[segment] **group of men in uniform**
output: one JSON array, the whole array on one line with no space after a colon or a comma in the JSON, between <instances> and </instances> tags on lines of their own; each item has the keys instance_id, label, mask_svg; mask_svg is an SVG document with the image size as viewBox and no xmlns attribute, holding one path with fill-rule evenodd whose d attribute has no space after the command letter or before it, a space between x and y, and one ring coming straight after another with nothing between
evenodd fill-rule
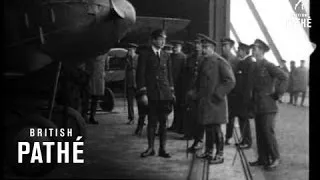
<instances>
[{"instance_id":1,"label":"group of men in uniform","mask_svg":"<svg viewBox=\"0 0 320 180\"><path fill-rule=\"evenodd\" d=\"M290 98L289 103L290 104L297 106L298 104L298 98L301 93L301 97L300 106L304 106L304 103L306 95L308 88L308 71L306 67L305 66L305 60L300 60L300 66L296 68L295 61L291 61L290 64L290 75L289 82L288 93L290 94Z\"/></svg>"},{"instance_id":2,"label":"group of men in uniform","mask_svg":"<svg viewBox=\"0 0 320 180\"><path fill-rule=\"evenodd\" d=\"M166 150L167 119L173 108L174 120L171 129L184 133L184 139L194 138L192 146L188 148L188 152L195 152L202 147L203 137L205 133L205 152L197 157L208 159L210 164L218 164L224 161L223 152L225 144L230 144L229 140L232 136L235 117L238 118L242 140L240 144L240 148L251 148L252 142L249 119L255 118L258 150L258 160L249 164L254 166L263 165L268 169L273 169L278 166L280 157L274 130L276 114L278 110L276 102L284 92L288 83L288 74L265 59L264 54L269 51L268 45L258 38L251 46L240 42L236 56L232 54L235 42L228 38L221 39L222 51L222 57L216 51L217 42L202 34L198 34L198 38L193 43L193 51L186 56L182 51L183 41L173 41L172 53L168 54L170 47L164 48L166 41L166 32L160 29L152 32L151 37L151 44L138 51L136 71L136 82L135 91L140 115L141 104L148 110L144 112L143 120L139 120L136 134L141 133L145 115L149 116L147 129L148 149L141 154L141 158L155 155L154 142L158 124L160 144L158 156L168 158L172 157ZM226 141L222 130L221 124L227 124ZM216 144L216 153L213 158L213 149ZM274 79L278 82L275 86ZM252 49L252 55L249 54Z\"/></svg>"}]
</instances>

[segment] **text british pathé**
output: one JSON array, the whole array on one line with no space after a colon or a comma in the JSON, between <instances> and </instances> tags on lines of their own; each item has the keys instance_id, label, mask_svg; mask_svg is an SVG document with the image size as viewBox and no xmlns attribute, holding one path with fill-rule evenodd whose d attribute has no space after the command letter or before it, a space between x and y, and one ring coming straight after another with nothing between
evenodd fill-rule
<instances>
[{"instance_id":1,"label":"text british path\u00e9","mask_svg":"<svg viewBox=\"0 0 320 180\"><path fill-rule=\"evenodd\" d=\"M18 163L25 163L23 157L31 155L30 162L27 163L52 163L53 159L57 159L57 163L84 163L84 159L79 158L79 155L83 154L83 149L80 148L83 147L84 143L82 140L81 142L82 136L78 136L74 142L67 142L69 141L59 142L55 141L31 142L23 141L25 142L18 142ZM29 133L29 137L46 137L50 138L55 137L62 137L60 138L68 137L72 137L72 128L30 128ZM45 155L43 155L43 149L45 149ZM71 154L72 156L71 161L70 158ZM54 151L57 153L52 153ZM54 155L55 157L51 157Z\"/></svg>"}]
</instances>

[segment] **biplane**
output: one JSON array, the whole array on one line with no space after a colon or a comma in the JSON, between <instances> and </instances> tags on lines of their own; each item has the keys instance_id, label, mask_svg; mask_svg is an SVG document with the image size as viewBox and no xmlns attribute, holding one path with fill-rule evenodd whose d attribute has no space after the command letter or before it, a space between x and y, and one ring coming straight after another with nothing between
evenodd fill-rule
<instances>
[{"instance_id":1,"label":"biplane","mask_svg":"<svg viewBox=\"0 0 320 180\"><path fill-rule=\"evenodd\" d=\"M30 164L30 157L26 157L23 164L18 164L17 157L17 142L24 141L32 142L39 141L64 141L73 142L77 136L85 136L84 120L77 111L67 106L61 106L56 102L57 90L59 83L61 68L77 66L93 57L106 52L119 41L136 21L136 13L134 7L126 0L4 0L5 57L4 67L5 85L5 132L6 136L5 161L5 167L20 175L33 176L41 175L49 172L56 166L56 159L52 159L52 163L42 163ZM52 138L46 137L28 138L27 134L30 128L69 128L73 129L73 137L63 138Z\"/></svg>"}]
</instances>

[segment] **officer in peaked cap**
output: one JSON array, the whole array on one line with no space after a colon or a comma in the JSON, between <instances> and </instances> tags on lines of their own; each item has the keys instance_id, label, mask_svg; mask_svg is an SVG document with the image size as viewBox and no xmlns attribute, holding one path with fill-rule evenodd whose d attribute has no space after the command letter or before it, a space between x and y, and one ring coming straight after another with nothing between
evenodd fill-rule
<instances>
[{"instance_id":1,"label":"officer in peaked cap","mask_svg":"<svg viewBox=\"0 0 320 180\"><path fill-rule=\"evenodd\" d=\"M174 104L174 119L172 125L169 129L169 130L173 130L181 134L185 133L184 132L184 128L183 122L184 124L183 110L183 106L185 98L185 90L183 81L184 77L183 78L184 69L186 61L186 56L182 51L182 44L185 42L178 40L172 40L171 42L173 45L173 53L171 54L172 66L172 75L174 83L174 87L175 91L176 101Z\"/></svg>"},{"instance_id":2,"label":"officer in peaked cap","mask_svg":"<svg viewBox=\"0 0 320 180\"><path fill-rule=\"evenodd\" d=\"M199 73L198 70L201 63L203 59L201 39L199 37L192 42L194 47L192 52L187 59L184 76L185 86L186 91L187 91L186 95L185 112L185 137L193 137L194 141L191 147L188 147L187 151L193 153L197 150L202 148L203 146L204 127L198 120L198 115L199 111L197 101L191 99L189 95L193 93L196 86L196 81Z\"/></svg>"},{"instance_id":3,"label":"officer in peaked cap","mask_svg":"<svg viewBox=\"0 0 320 180\"><path fill-rule=\"evenodd\" d=\"M204 44L210 44L214 45L215 48L217 44L217 42L213 40L209 37L203 34L199 33L198 32L197 36L200 41Z\"/></svg>"},{"instance_id":4,"label":"officer in peaked cap","mask_svg":"<svg viewBox=\"0 0 320 180\"><path fill-rule=\"evenodd\" d=\"M127 48L134 48L134 49L138 48L138 45L134 43L128 43Z\"/></svg>"},{"instance_id":5,"label":"officer in peaked cap","mask_svg":"<svg viewBox=\"0 0 320 180\"><path fill-rule=\"evenodd\" d=\"M226 38L222 38L221 41L222 45L230 44L231 47L233 47L235 43L232 39L225 37Z\"/></svg>"},{"instance_id":6,"label":"officer in peaked cap","mask_svg":"<svg viewBox=\"0 0 320 180\"><path fill-rule=\"evenodd\" d=\"M224 139L221 127L221 125L227 123L227 107L226 96L231 90L235 85L235 78L231 68L230 64L223 60L219 60L219 59L215 54L214 49L216 42L206 36L202 35L203 47L203 53L204 57L199 68L199 73L197 79L197 84L194 93L190 93L191 98L197 100L199 109L198 114L198 122L204 126L206 134L205 152L197 157L202 158L208 159L210 164L219 164L224 162ZM216 153L214 158L212 154L213 150L213 145L216 144ZM212 91L212 89L216 89L216 91ZM225 87L221 89L219 87Z\"/></svg>"},{"instance_id":7,"label":"officer in peaked cap","mask_svg":"<svg viewBox=\"0 0 320 180\"><path fill-rule=\"evenodd\" d=\"M244 44L246 43L239 42L238 50L240 50L240 49L244 51L244 53L245 51L248 56L250 52L250 45Z\"/></svg>"},{"instance_id":8,"label":"officer in peaked cap","mask_svg":"<svg viewBox=\"0 0 320 180\"><path fill-rule=\"evenodd\" d=\"M253 88L252 92L253 96L253 102L255 109L255 118L256 130L258 155L258 159L254 162L250 162L250 166L255 166L264 165L267 170L272 170L278 166L280 162L280 156L276 137L274 127L277 111L278 113L278 107L276 102L279 98L285 91L288 83L288 74L270 62L266 60L264 56L270 49L266 43L258 39L250 46L253 47L252 54L256 60L256 64L253 73ZM274 81L276 78L278 82L276 87Z\"/></svg>"},{"instance_id":9,"label":"officer in peaked cap","mask_svg":"<svg viewBox=\"0 0 320 180\"><path fill-rule=\"evenodd\" d=\"M233 107L233 114L238 118L238 122L240 126L240 131L242 140L238 146L243 149L247 149L251 147L252 143L252 139L250 125L250 118L253 118L253 112L251 100L252 84L252 78L254 66L255 64L252 60L251 56L249 55L250 51L250 46L239 41L239 44L237 54L237 58L240 60L237 66L235 73L236 81L236 85L232 92L234 92L236 101Z\"/></svg>"},{"instance_id":10,"label":"officer in peaked cap","mask_svg":"<svg viewBox=\"0 0 320 180\"><path fill-rule=\"evenodd\" d=\"M171 44L176 45L180 45L184 44L184 42L180 40L171 40L171 42L170 40Z\"/></svg>"},{"instance_id":11,"label":"officer in peaked cap","mask_svg":"<svg viewBox=\"0 0 320 180\"><path fill-rule=\"evenodd\" d=\"M148 146L147 150L141 153L141 157L155 156L154 144L157 124L159 123L159 137L160 143L158 156L166 158L170 158L171 156L166 150L166 141L167 137L166 128L166 124L168 117L172 110L172 105L175 99L174 92L174 85L172 75L171 59L170 54L166 53L162 49L166 42L166 35L165 31L161 29L157 29L151 33L151 37L149 46L144 50L139 53L136 81L137 79L137 90L140 95L142 93L141 98L148 102L148 125L147 130L148 142Z\"/></svg>"},{"instance_id":12,"label":"officer in peaked cap","mask_svg":"<svg viewBox=\"0 0 320 180\"><path fill-rule=\"evenodd\" d=\"M128 118L129 120L127 124L133 124L134 122L134 102L136 87L136 75L137 61L138 57L136 53L136 48L137 50L138 45L133 43L128 43L127 45L128 53L126 58L125 67L125 81L126 95L128 106Z\"/></svg>"},{"instance_id":13,"label":"officer in peaked cap","mask_svg":"<svg viewBox=\"0 0 320 180\"><path fill-rule=\"evenodd\" d=\"M166 32L164 29L158 29L154 30L151 34L151 38L156 38L160 37L165 38L167 37Z\"/></svg>"},{"instance_id":14,"label":"officer in peaked cap","mask_svg":"<svg viewBox=\"0 0 320 180\"><path fill-rule=\"evenodd\" d=\"M266 43L259 39L256 39L252 45L249 47L253 48L256 47L264 51L264 53L268 52L270 49L270 48Z\"/></svg>"},{"instance_id":15,"label":"officer in peaked cap","mask_svg":"<svg viewBox=\"0 0 320 180\"><path fill-rule=\"evenodd\" d=\"M171 54L172 53L173 45L169 44L165 44L167 45L164 45L163 50L168 53Z\"/></svg>"},{"instance_id":16,"label":"officer in peaked cap","mask_svg":"<svg viewBox=\"0 0 320 180\"><path fill-rule=\"evenodd\" d=\"M232 137L233 135L234 123L235 119L238 109L238 105L237 95L233 89L228 95L228 106L229 120L226 127L226 139L225 144L228 145L229 145L229 141ZM234 73L235 73L239 62L241 62L239 60L231 51L235 43L233 40L227 37L220 39L222 50L222 56L228 61L232 68L233 72Z\"/></svg>"}]
</instances>

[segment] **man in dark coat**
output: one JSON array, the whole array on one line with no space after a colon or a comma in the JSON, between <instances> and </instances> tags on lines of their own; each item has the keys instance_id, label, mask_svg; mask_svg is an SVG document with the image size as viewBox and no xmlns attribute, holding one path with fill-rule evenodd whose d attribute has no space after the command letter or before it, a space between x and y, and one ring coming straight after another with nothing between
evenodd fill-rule
<instances>
[{"instance_id":1,"label":"man in dark coat","mask_svg":"<svg viewBox=\"0 0 320 180\"><path fill-rule=\"evenodd\" d=\"M258 154L258 159L254 162L250 162L250 166L264 165L267 170L271 170L275 168L279 165L280 161L280 155L278 150L278 146L275 134L275 120L278 109L276 101L279 99L280 95L284 93L288 83L288 74L282 70L266 60L264 56L270 49L266 43L261 40L257 39L252 46L253 50L253 56L256 60L256 65L253 74L253 97L255 112L255 122L257 142ZM277 86L275 86L274 79L278 79L279 82Z\"/></svg>"},{"instance_id":2,"label":"man in dark coat","mask_svg":"<svg viewBox=\"0 0 320 180\"><path fill-rule=\"evenodd\" d=\"M235 72L236 81L236 85L233 91L236 95L237 105L235 114L238 118L242 140L240 143L240 148L250 148L252 144L252 139L249 119L253 117L252 98L252 81L253 75L254 63L251 56L249 55L250 51L250 46L240 42L239 45L237 54L240 61Z\"/></svg>"},{"instance_id":3,"label":"man in dark coat","mask_svg":"<svg viewBox=\"0 0 320 180\"><path fill-rule=\"evenodd\" d=\"M223 154L224 144L223 135L221 125L227 123L227 100L226 95L232 90L235 85L235 78L231 67L229 63L219 55L214 52L214 48L216 43L208 37L203 36L203 50L204 58L199 68L199 73L196 84L197 83L195 91L191 95L192 99L198 99L198 119L199 123L205 127L206 137L206 149L204 153L198 156L200 158L207 158L210 164L218 164L224 162ZM216 154L214 158L212 156L214 142L216 145Z\"/></svg>"},{"instance_id":4,"label":"man in dark coat","mask_svg":"<svg viewBox=\"0 0 320 180\"><path fill-rule=\"evenodd\" d=\"M148 140L148 149L140 155L142 157L153 156L155 153L154 148L155 132L158 121L159 123L159 137L160 141L159 156L167 158L171 157L169 153L166 152L166 123L168 115L172 110L172 105L175 98L174 93L171 62L170 55L162 51L161 48L165 45L166 37L165 31L159 29L152 32L151 37L151 45L144 51L140 52L138 60L137 75L137 83L138 93L145 93L141 98L142 98L148 101L148 134L147 132Z\"/></svg>"},{"instance_id":5,"label":"man in dark coat","mask_svg":"<svg viewBox=\"0 0 320 180\"><path fill-rule=\"evenodd\" d=\"M185 97L185 89L183 86L183 73L186 61L186 55L181 51L183 42L181 41L175 40L177 41L171 41L171 44L173 44L173 53L171 54L172 66L172 77L173 77L175 93L176 101L174 105L174 119L172 125L169 129L170 130L174 130L178 132L179 133L183 133L183 120L184 122L183 113L183 108Z\"/></svg>"},{"instance_id":6,"label":"man in dark coat","mask_svg":"<svg viewBox=\"0 0 320 180\"><path fill-rule=\"evenodd\" d=\"M204 133L204 126L198 122L198 104L196 100L188 99L189 98L188 93L189 95L196 86L196 81L198 74L198 70L203 58L202 51L202 47L201 40L197 38L194 42L194 51L187 59L184 75L184 80L185 88L187 92L186 99L186 104L185 108L186 108L185 114L186 120L184 126L185 124L185 136L188 137L192 137L194 140L192 146L188 148L188 152L194 152L197 150L202 148L202 145Z\"/></svg>"},{"instance_id":7,"label":"man in dark coat","mask_svg":"<svg viewBox=\"0 0 320 180\"><path fill-rule=\"evenodd\" d=\"M287 90L290 96L289 103L289 104L293 104L292 105L296 103L295 101L294 103L294 93L295 95L294 88L294 81L295 81L297 76L295 75L297 74L295 61L290 61L290 67L289 82L288 88Z\"/></svg>"},{"instance_id":8,"label":"man in dark coat","mask_svg":"<svg viewBox=\"0 0 320 180\"><path fill-rule=\"evenodd\" d=\"M235 117L238 110L238 106L237 97L236 99L237 94L236 94L233 89L228 95L228 104L229 120L226 127L226 142L225 140L226 145L229 145L229 140L232 138L234 125ZM236 70L239 60L235 55L233 55L231 51L234 46L234 41L228 38L224 38L221 40L222 46L222 57L224 57L230 64L234 74Z\"/></svg>"},{"instance_id":9,"label":"man in dark coat","mask_svg":"<svg viewBox=\"0 0 320 180\"><path fill-rule=\"evenodd\" d=\"M138 46L137 45L133 43L129 43L127 49L128 47L128 54L126 59L125 68L125 81L126 95L128 106L128 118L129 122L126 124L133 124L134 122L134 102L136 90L136 75L137 61L138 57L136 53L135 54L136 49Z\"/></svg>"},{"instance_id":10,"label":"man in dark coat","mask_svg":"<svg viewBox=\"0 0 320 180\"><path fill-rule=\"evenodd\" d=\"M300 106L304 106L304 102L306 95L308 84L308 71L306 67L305 66L305 60L301 60L300 62L300 66L296 69L296 73L297 77L294 83L294 96L295 104L293 105L297 105L298 97L301 92L301 99Z\"/></svg>"}]
</instances>

